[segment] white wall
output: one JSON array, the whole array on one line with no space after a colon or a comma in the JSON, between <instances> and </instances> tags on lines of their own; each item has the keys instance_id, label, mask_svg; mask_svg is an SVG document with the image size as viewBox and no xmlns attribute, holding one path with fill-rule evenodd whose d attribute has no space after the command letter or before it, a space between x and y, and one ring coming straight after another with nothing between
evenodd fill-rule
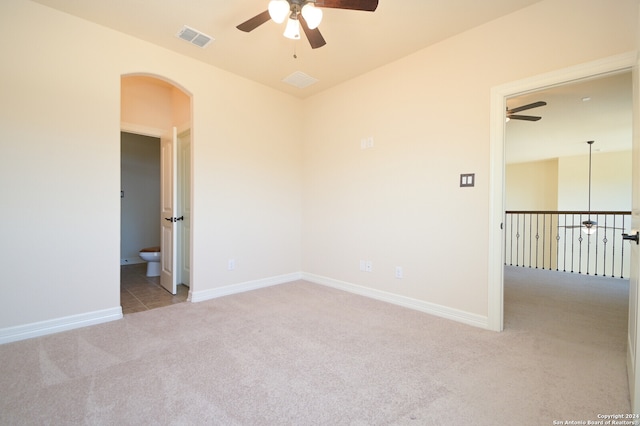
<instances>
[{"instance_id":1,"label":"white wall","mask_svg":"<svg viewBox=\"0 0 640 426\"><path fill-rule=\"evenodd\" d=\"M160 142L159 138L127 133L123 132L121 138L121 186L124 195L121 199L121 227L120 252L121 264L139 263L143 262L138 255L140 250L147 247L160 246Z\"/></svg>"},{"instance_id":2,"label":"white wall","mask_svg":"<svg viewBox=\"0 0 640 426\"><path fill-rule=\"evenodd\" d=\"M0 222L0 256L3 272L3 296L0 300L0 335L15 332L15 327L52 321L73 321L77 317L107 311L112 318L119 309L120 209L120 76L137 73L161 76L179 85L192 95L193 117L193 280L191 290L205 291L226 285L287 274L300 271L300 218L301 128L293 125L301 115L300 100L122 34L26 0L7 0L0 3L0 53L12 60L0 68L0 126L4 133L1 144L0 179L13 185L0 185L0 199L16 220ZM31 255L35 247L49 254L38 258L37 268ZM234 257L239 268L227 272L227 258Z\"/></svg>"},{"instance_id":3,"label":"white wall","mask_svg":"<svg viewBox=\"0 0 640 426\"><path fill-rule=\"evenodd\" d=\"M548 0L461 34L308 99L305 108L324 120L308 119L305 128L303 226L303 271L338 282L347 282L382 292L388 292L475 315L481 320L488 314L488 260L490 109L490 91L494 87L536 75L636 49L637 0L606 1L600 0ZM476 173L475 188L458 188L460 173ZM360 151L359 140L373 135L375 148ZM372 260L373 272L359 272L359 259ZM404 279L394 279L394 266L404 267Z\"/></svg>"}]
</instances>

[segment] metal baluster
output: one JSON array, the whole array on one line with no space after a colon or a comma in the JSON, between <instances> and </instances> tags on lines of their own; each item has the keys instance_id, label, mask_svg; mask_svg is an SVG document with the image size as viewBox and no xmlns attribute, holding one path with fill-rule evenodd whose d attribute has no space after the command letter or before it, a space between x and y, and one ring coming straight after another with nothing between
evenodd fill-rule
<instances>
[{"instance_id":1,"label":"metal baluster","mask_svg":"<svg viewBox=\"0 0 640 426\"><path fill-rule=\"evenodd\" d=\"M563 272L566 272L566 264L567 244L567 216L565 213L564 218L564 238L563 259Z\"/></svg>"},{"instance_id":2,"label":"metal baluster","mask_svg":"<svg viewBox=\"0 0 640 426\"><path fill-rule=\"evenodd\" d=\"M501 227L504 231L503 236L504 234L504 245L503 243L504 251L504 257L503 262L504 260L504 266L508 265L507 264L507 233L506 231L508 223L509 214L505 211L503 221Z\"/></svg>"},{"instance_id":3,"label":"metal baluster","mask_svg":"<svg viewBox=\"0 0 640 426\"><path fill-rule=\"evenodd\" d=\"M602 243L603 241L603 271L602 275L606 277L606 273L607 247L608 242L607 233L607 224L609 219L609 215L605 215L604 237L603 238ZM614 226L615 228L615 215L613 215Z\"/></svg>"},{"instance_id":4,"label":"metal baluster","mask_svg":"<svg viewBox=\"0 0 640 426\"><path fill-rule=\"evenodd\" d=\"M578 227L579 239L578 237L579 245L578 266L579 269L578 272L580 275L582 272L582 244L584 240L582 236L582 229ZM579 222L581 225L582 221L582 214L580 214Z\"/></svg>"},{"instance_id":5,"label":"metal baluster","mask_svg":"<svg viewBox=\"0 0 640 426\"><path fill-rule=\"evenodd\" d=\"M559 226L560 220L560 216L558 213L556 216L556 224L555 228L556 230L556 235L555 240L556 238L556 271L559 271L559 267L560 249L559 245L560 239Z\"/></svg>"},{"instance_id":6,"label":"metal baluster","mask_svg":"<svg viewBox=\"0 0 640 426\"><path fill-rule=\"evenodd\" d=\"M510 249L511 253L510 254L510 265L513 265L513 216L511 216L510 225L510 242L511 240Z\"/></svg>"},{"instance_id":7,"label":"metal baluster","mask_svg":"<svg viewBox=\"0 0 640 426\"><path fill-rule=\"evenodd\" d=\"M520 216L518 213L517 217L516 230L516 266L519 266L518 261L519 263L519 243L520 239L519 228Z\"/></svg>"},{"instance_id":8,"label":"metal baluster","mask_svg":"<svg viewBox=\"0 0 640 426\"><path fill-rule=\"evenodd\" d=\"M538 269L538 263L539 243L539 237L540 239L539 232L539 214L536 214L536 232L535 239L536 237L535 250L535 268Z\"/></svg>"},{"instance_id":9,"label":"metal baluster","mask_svg":"<svg viewBox=\"0 0 640 426\"><path fill-rule=\"evenodd\" d=\"M591 251L591 240L592 234L587 234L586 242L587 246L586 251L587 251L586 268L586 274L589 275L590 265L591 257L590 259ZM591 220L589 215L589 220ZM597 233L597 229L596 227L596 231ZM597 242L597 237L596 240Z\"/></svg>"},{"instance_id":10,"label":"metal baluster","mask_svg":"<svg viewBox=\"0 0 640 426\"><path fill-rule=\"evenodd\" d=\"M529 213L529 260L528 264L531 269L532 263L532 252L533 254L532 245L532 240L533 242L532 233L532 224L533 218L532 213Z\"/></svg>"},{"instance_id":11,"label":"metal baluster","mask_svg":"<svg viewBox=\"0 0 640 426\"><path fill-rule=\"evenodd\" d=\"M573 273L574 261L576 257L574 252L576 243L575 242L575 234L576 228L573 228L574 225L575 227L576 219L575 215L571 215L571 227L572 225L571 232L571 273Z\"/></svg>"},{"instance_id":12,"label":"metal baluster","mask_svg":"<svg viewBox=\"0 0 640 426\"><path fill-rule=\"evenodd\" d=\"M543 213L542 218L542 269L545 269L544 264L545 266L544 250L546 246L547 248L547 241L546 236L547 238L547 233L545 232L547 229L547 215Z\"/></svg>"},{"instance_id":13,"label":"metal baluster","mask_svg":"<svg viewBox=\"0 0 640 426\"><path fill-rule=\"evenodd\" d=\"M624 272L624 249L625 245L623 240L622 243L621 251L620 272L620 278L623 278ZM612 262L614 261L615 257L615 238L614 240L612 252ZM622 229L625 229L624 219L624 215L623 218Z\"/></svg>"}]
</instances>

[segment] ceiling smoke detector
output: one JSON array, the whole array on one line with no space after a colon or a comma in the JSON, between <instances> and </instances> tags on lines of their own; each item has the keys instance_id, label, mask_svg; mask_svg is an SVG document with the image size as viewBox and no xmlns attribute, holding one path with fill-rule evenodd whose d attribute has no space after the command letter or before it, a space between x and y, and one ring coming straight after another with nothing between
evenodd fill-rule
<instances>
[{"instance_id":1,"label":"ceiling smoke detector","mask_svg":"<svg viewBox=\"0 0 640 426\"><path fill-rule=\"evenodd\" d=\"M177 37L182 39L198 47L203 48L207 46L210 42L214 40L213 37L207 35L199 31L189 27L185 25L176 35Z\"/></svg>"}]
</instances>

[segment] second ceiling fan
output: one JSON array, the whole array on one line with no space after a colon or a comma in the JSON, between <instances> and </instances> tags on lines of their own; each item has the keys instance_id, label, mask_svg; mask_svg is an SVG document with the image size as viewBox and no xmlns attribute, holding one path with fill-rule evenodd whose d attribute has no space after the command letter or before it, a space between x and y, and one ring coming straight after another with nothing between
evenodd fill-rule
<instances>
[{"instance_id":1,"label":"second ceiling fan","mask_svg":"<svg viewBox=\"0 0 640 426\"><path fill-rule=\"evenodd\" d=\"M512 120L510 119L518 120L533 121L537 121L543 118L539 116L521 115L516 114L516 113L527 110L547 105L547 103L543 101L536 102L525 105L511 109L507 108L506 111L506 115L507 121Z\"/></svg>"},{"instance_id":2,"label":"second ceiling fan","mask_svg":"<svg viewBox=\"0 0 640 426\"><path fill-rule=\"evenodd\" d=\"M271 19L277 23L281 23L287 20L287 25L284 33L285 37L296 39L300 38L299 30L301 26L312 48L315 49L324 46L326 42L317 27L322 19L322 8L332 8L375 12L378 5L378 0L271 0L267 10L259 14L237 26L240 31L249 32Z\"/></svg>"}]
</instances>

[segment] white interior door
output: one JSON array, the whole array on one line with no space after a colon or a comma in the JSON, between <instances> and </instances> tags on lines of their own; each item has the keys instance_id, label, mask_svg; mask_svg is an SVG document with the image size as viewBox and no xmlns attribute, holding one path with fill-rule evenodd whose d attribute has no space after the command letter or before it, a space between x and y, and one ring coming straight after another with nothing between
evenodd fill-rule
<instances>
[{"instance_id":1,"label":"white interior door","mask_svg":"<svg viewBox=\"0 0 640 426\"><path fill-rule=\"evenodd\" d=\"M631 401L631 406L633 413L640 413L640 355L637 347L640 340L638 321L638 309L640 305L640 293L639 289L640 281L640 246L634 241L629 241L630 254L631 258L630 267L630 279L629 302L627 359L627 368ZM639 70L640 62L633 68L633 127L632 150L632 203L631 234L640 229L640 116L640 75Z\"/></svg>"},{"instance_id":2,"label":"white interior door","mask_svg":"<svg viewBox=\"0 0 640 426\"><path fill-rule=\"evenodd\" d=\"M178 185L179 189L178 194L180 215L183 219L179 224L178 228L179 240L179 250L178 269L180 272L179 282L190 287L190 235L191 203L190 194L191 158L190 154L191 150L191 142L190 130L186 130L178 135Z\"/></svg>"},{"instance_id":3,"label":"white interior door","mask_svg":"<svg viewBox=\"0 0 640 426\"><path fill-rule=\"evenodd\" d=\"M177 173L177 130L174 126L171 133L161 137L161 254L161 285L167 290L173 294L177 293L176 255L177 253L177 234L176 229L179 222L176 217L177 211L176 183Z\"/></svg>"}]
</instances>

